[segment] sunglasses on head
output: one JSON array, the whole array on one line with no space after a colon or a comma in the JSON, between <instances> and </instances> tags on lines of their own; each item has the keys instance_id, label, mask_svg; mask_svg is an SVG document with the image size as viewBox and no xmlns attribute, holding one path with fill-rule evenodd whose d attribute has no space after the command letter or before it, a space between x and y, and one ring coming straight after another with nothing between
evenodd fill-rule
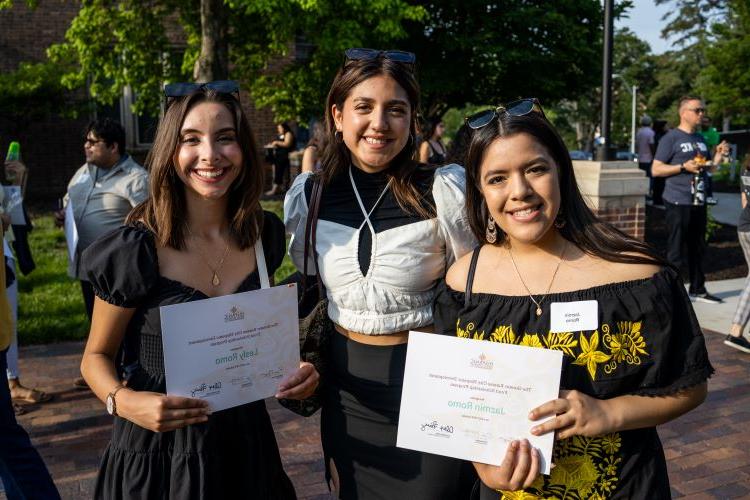
<instances>
[{"instance_id":1,"label":"sunglasses on head","mask_svg":"<svg viewBox=\"0 0 750 500\"><path fill-rule=\"evenodd\" d=\"M539 113L542 117L546 117L539 101L535 98L525 98L508 103L504 105L500 105L496 108L479 112L465 119L468 126L474 130L481 128L489 124L503 113L506 113L512 116L524 116L530 113L535 112Z\"/></svg>"},{"instance_id":2,"label":"sunglasses on head","mask_svg":"<svg viewBox=\"0 0 750 500\"><path fill-rule=\"evenodd\" d=\"M345 51L346 60L373 60L381 57L405 64L414 64L416 61L416 57L414 53L397 50L387 50L383 51L374 49L364 48L350 48Z\"/></svg>"},{"instance_id":3,"label":"sunglasses on head","mask_svg":"<svg viewBox=\"0 0 750 500\"><path fill-rule=\"evenodd\" d=\"M180 83L173 83L165 85L164 90L165 97L170 98L183 97L200 91L209 90L213 90L219 93L231 94L235 93L239 94L239 86L236 81L228 80L219 80L211 82L199 83L186 82Z\"/></svg>"}]
</instances>

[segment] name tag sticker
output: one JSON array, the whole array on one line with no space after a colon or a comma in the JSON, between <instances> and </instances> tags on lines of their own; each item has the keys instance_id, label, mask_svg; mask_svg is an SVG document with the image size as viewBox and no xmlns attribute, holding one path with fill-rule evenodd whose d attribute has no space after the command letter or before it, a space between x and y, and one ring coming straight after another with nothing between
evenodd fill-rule
<instances>
[{"instance_id":1,"label":"name tag sticker","mask_svg":"<svg viewBox=\"0 0 750 500\"><path fill-rule=\"evenodd\" d=\"M551 322L550 331L554 333L559 332L565 332L591 330L596 330L598 327L598 301L594 300L587 301L563 302L551 303Z\"/></svg>"}]
</instances>

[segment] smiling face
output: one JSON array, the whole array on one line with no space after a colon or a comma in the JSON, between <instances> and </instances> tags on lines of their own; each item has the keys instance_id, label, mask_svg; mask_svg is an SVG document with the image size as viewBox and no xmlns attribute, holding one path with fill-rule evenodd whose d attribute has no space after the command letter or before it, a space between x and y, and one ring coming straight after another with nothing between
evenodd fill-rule
<instances>
[{"instance_id":1,"label":"smiling face","mask_svg":"<svg viewBox=\"0 0 750 500\"><path fill-rule=\"evenodd\" d=\"M225 196L243 168L243 153L237 139L237 133L232 115L224 104L214 102L201 102L193 107L186 115L180 130L179 142L175 157L176 173L185 185L187 194L206 199L219 199Z\"/></svg>"},{"instance_id":2,"label":"smiling face","mask_svg":"<svg viewBox=\"0 0 750 500\"><path fill-rule=\"evenodd\" d=\"M560 207L560 193L558 169L549 152L529 134L519 133L511 136L499 138L492 142L485 152L480 165L479 174L480 189L487 205L490 214L501 229L505 232L511 243L533 244L541 241L549 234Z\"/></svg>"},{"instance_id":3,"label":"smiling face","mask_svg":"<svg viewBox=\"0 0 750 500\"><path fill-rule=\"evenodd\" d=\"M353 87L340 109L335 103L331 109L336 129L343 137L343 141L351 153L352 163L365 172L374 173L387 169L392 161L405 146L409 138L410 127L412 119L411 108L406 91L390 76L379 75L365 80Z\"/></svg>"}]
</instances>

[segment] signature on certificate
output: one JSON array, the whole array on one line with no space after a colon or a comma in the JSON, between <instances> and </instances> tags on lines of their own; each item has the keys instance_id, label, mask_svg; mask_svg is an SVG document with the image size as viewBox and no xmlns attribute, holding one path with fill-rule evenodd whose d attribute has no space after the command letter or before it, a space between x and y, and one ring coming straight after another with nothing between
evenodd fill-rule
<instances>
[{"instance_id":1,"label":"signature on certificate","mask_svg":"<svg viewBox=\"0 0 750 500\"><path fill-rule=\"evenodd\" d=\"M191 396L194 397L198 396L203 397L217 394L221 392L222 384L220 380L215 382L207 383L202 383L194 387L191 391Z\"/></svg>"},{"instance_id":2,"label":"signature on certificate","mask_svg":"<svg viewBox=\"0 0 750 500\"><path fill-rule=\"evenodd\" d=\"M427 429L434 431L439 431L451 434L453 434L454 430L453 426L449 425L442 425L435 421L430 422L421 424L421 431L425 431Z\"/></svg>"}]
</instances>

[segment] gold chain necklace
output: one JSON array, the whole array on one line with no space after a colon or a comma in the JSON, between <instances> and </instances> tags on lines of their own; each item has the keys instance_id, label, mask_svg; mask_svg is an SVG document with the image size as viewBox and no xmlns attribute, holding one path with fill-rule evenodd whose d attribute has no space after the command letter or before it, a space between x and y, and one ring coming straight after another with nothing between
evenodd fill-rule
<instances>
[{"instance_id":1,"label":"gold chain necklace","mask_svg":"<svg viewBox=\"0 0 750 500\"><path fill-rule=\"evenodd\" d=\"M536 315L541 317L542 311L541 305L548 295L564 256L568 243L566 240L555 269L546 291L538 301L533 296L529 288L524 281L520 273L514 258L510 247L507 248L515 271L519 279L529 295L529 297L536 306Z\"/></svg>"},{"instance_id":2,"label":"gold chain necklace","mask_svg":"<svg viewBox=\"0 0 750 500\"><path fill-rule=\"evenodd\" d=\"M188 232L193 239L196 240L196 247L201 255L205 263L209 268L212 272L212 279L211 281L212 285L216 287L220 285L221 281L218 275L219 270L221 269L229 252L230 246L228 242L225 249L224 253L220 260L218 264L215 268L210 264L209 260L201 247L197 242L197 238L193 234L188 225L186 225Z\"/></svg>"}]
</instances>

